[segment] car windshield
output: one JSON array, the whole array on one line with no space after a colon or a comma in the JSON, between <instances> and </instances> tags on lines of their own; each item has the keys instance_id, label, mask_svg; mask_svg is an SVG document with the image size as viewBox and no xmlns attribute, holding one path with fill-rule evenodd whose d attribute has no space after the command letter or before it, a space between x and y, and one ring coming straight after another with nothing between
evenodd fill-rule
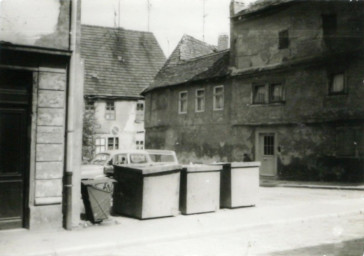
<instances>
[{"instance_id":1,"label":"car windshield","mask_svg":"<svg viewBox=\"0 0 364 256\"><path fill-rule=\"evenodd\" d=\"M149 153L150 157L153 162L163 162L172 163L176 162L176 161L173 155L165 154L153 154Z\"/></svg>"},{"instance_id":2,"label":"car windshield","mask_svg":"<svg viewBox=\"0 0 364 256\"><path fill-rule=\"evenodd\" d=\"M101 154L97 154L91 162L91 164L98 165L105 165L105 164L107 160L110 156L110 154L106 153L99 153Z\"/></svg>"}]
</instances>

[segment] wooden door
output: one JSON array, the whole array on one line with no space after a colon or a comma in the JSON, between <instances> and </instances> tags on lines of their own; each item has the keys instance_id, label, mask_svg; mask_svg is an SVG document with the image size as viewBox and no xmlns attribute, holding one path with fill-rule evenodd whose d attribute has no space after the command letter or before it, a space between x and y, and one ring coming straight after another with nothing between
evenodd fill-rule
<instances>
[{"instance_id":1,"label":"wooden door","mask_svg":"<svg viewBox=\"0 0 364 256\"><path fill-rule=\"evenodd\" d=\"M25 219L25 204L27 192L27 185L26 180L29 170L29 107L29 93L31 85L31 75L12 71L0 71L0 229L18 228L24 227Z\"/></svg>"},{"instance_id":2,"label":"wooden door","mask_svg":"<svg viewBox=\"0 0 364 256\"><path fill-rule=\"evenodd\" d=\"M276 146L276 137L274 133L259 133L258 146L258 161L262 161L261 162L260 174L266 176L276 176L277 170Z\"/></svg>"}]
</instances>

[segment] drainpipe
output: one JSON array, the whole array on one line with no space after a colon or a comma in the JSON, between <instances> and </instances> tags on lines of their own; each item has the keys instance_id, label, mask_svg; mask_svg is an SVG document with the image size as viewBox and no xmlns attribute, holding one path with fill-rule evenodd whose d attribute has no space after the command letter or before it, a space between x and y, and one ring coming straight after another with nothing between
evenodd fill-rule
<instances>
[{"instance_id":1,"label":"drainpipe","mask_svg":"<svg viewBox=\"0 0 364 256\"><path fill-rule=\"evenodd\" d=\"M77 85L76 82L76 69L77 65L76 50L77 31L78 7L78 0L72 0L71 5L71 26L70 45L70 49L72 53L69 70L69 84L67 94L68 94L67 101L67 126L66 139L67 137L66 146L66 167L64 183L65 189L65 227L68 231L72 229L72 215L73 211L72 206L72 188L73 190L72 180L74 168L74 159L75 155L74 153L75 129L74 120L75 122L74 110L75 106L74 101L74 92Z\"/></svg>"}]
</instances>

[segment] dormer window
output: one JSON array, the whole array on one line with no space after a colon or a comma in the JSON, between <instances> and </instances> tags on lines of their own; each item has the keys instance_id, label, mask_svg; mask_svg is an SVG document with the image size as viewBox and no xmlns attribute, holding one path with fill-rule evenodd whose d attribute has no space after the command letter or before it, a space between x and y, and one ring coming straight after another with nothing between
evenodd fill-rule
<instances>
[{"instance_id":1,"label":"dormer window","mask_svg":"<svg viewBox=\"0 0 364 256\"><path fill-rule=\"evenodd\" d=\"M288 30L284 30L279 32L279 47L277 48L281 49L285 49L289 47L289 35Z\"/></svg>"}]
</instances>

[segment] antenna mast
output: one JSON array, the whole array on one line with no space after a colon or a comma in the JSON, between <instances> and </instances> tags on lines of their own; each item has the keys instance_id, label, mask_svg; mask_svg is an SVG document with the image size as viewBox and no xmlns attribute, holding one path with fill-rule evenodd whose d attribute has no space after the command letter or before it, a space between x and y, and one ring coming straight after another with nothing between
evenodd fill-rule
<instances>
[{"instance_id":1,"label":"antenna mast","mask_svg":"<svg viewBox=\"0 0 364 256\"><path fill-rule=\"evenodd\" d=\"M205 7L205 1L207 0L203 0L203 40L205 43L205 19L207 15L206 16Z\"/></svg>"},{"instance_id":2,"label":"antenna mast","mask_svg":"<svg viewBox=\"0 0 364 256\"><path fill-rule=\"evenodd\" d=\"M118 0L118 28L120 28L120 1L122 0Z\"/></svg>"},{"instance_id":3,"label":"antenna mast","mask_svg":"<svg viewBox=\"0 0 364 256\"><path fill-rule=\"evenodd\" d=\"M147 0L147 9L148 15L147 26L147 30L149 33L150 29L150 17L151 5L150 0Z\"/></svg>"}]
</instances>

